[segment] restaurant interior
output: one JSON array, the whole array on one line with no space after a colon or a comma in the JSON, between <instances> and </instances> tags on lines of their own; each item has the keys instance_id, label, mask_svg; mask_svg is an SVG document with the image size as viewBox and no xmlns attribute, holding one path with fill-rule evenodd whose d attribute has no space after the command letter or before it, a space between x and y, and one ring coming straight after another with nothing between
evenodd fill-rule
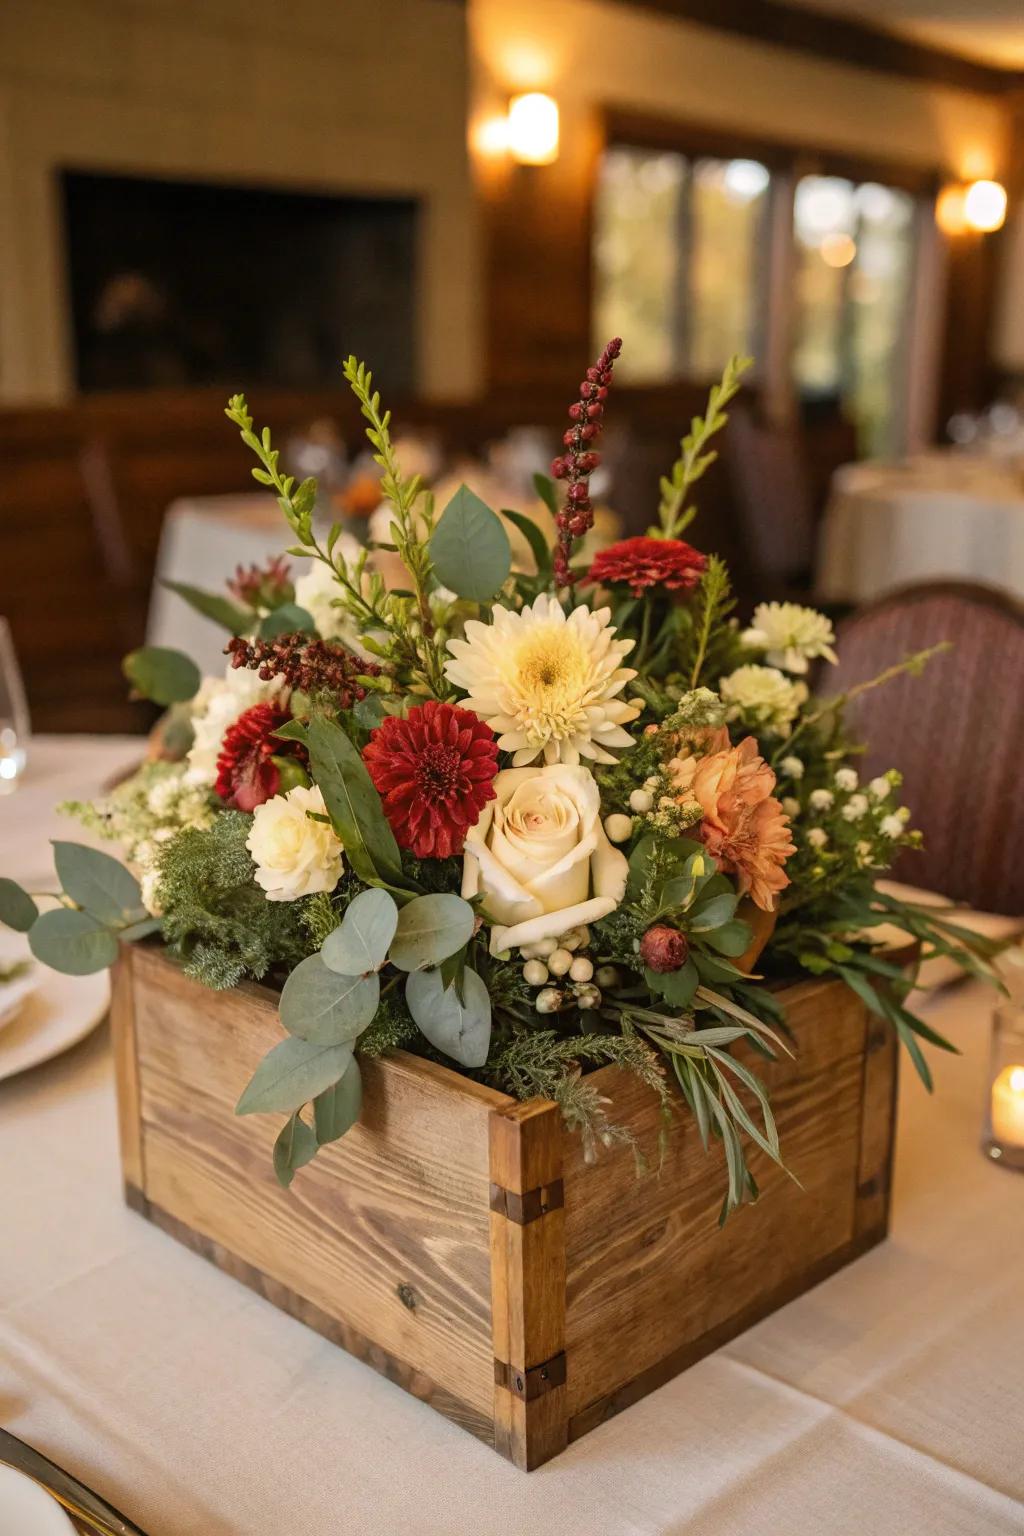
<instances>
[{"instance_id":1,"label":"restaurant interior","mask_svg":"<svg viewBox=\"0 0 1024 1536\"><path fill-rule=\"evenodd\" d=\"M0 0L0 877L41 870L51 802L117 784L114 770L162 757L163 705L187 697L130 687L121 660L147 646L189 653L205 676L224 677L225 639L202 593L235 599L297 535L225 406L241 392L289 476L318 479L316 527L331 522L401 596L393 503L343 371L354 356L373 370L403 467L433 492L438 512L467 484L508 526L513 574L566 526L537 476L570 477L587 558L656 530L681 445L730 359L747 359L684 537L729 564L732 643L757 604L816 609L828 641L792 668L847 700L865 747L810 807L887 795L883 774L898 763L914 842L891 814L894 880L993 947L1019 945L1024 932L1024 5L1021 0ZM125 1161L129 1202L332 1341L329 1346L120 1208L111 1066L95 1036L7 1081L0 1038L0 1422L129 1510L151 1535L260 1536L285 1529L522 1536L555 1520L565 1536L982 1536L1024 1530L1019 1263L1024 1262L1024 948L1011 949L1001 992L931 957L922 1027L935 1081L930 1095L906 1062L881 1085L877 1019L863 1025L855 1091L882 1095L886 1131L858 1121L848 1204L854 1222L873 1199L872 1253L770 1316L746 1302L727 1329L709 1304L699 1346L562 1426L564 1456L528 1480L391 1386L434 1402L435 1385L403 1343L434 1326L431 1287L448 1262L447 1237L429 1249L424 1273L388 1279L397 1346L299 1301L244 1257L249 1196L234 1196L235 1246L199 1203L174 1226ZM168 1046L119 1069L121 1158L133 1105L169 1141L185 1123ZM664 1213L638 1229L630 1264L637 1295L664 1240L678 1241L708 1292L737 1285L741 1265ZM601 1263L568 1283L569 1386L574 1345ZM770 757L782 804L810 816L792 754ZM583 464L576 423L605 396L600 466ZM602 825L632 835L653 808L647 780ZM473 1267L451 1260L459 1281L439 1328L474 1315ZM780 1246L814 1242L839 1208L823 1200ZM16 1192L11 1172L56 1147L56 1170ZM824 1144L812 1112L790 1111L797 1152ZM789 1290L773 1271L773 1308L837 1265L818 1262ZM429 1227L426 1184L413 1182L406 1232ZM1016 1129L992 1131L998 1084L1010 1084ZM841 1102L832 1078L809 1090L824 1116ZM632 1325L625 1305L602 1313L606 1341ZM530 967L562 998L542 946L528 949ZM846 933L822 938L828 963L846 966ZM0 1438L0 1536L34 1536L36 1525L5 1525ZM884 1171L866 1166L870 1135L888 1142ZM565 951L564 985L595 968ZM375 1228L371 1249L383 1266L392 1236Z\"/></svg>"}]
</instances>

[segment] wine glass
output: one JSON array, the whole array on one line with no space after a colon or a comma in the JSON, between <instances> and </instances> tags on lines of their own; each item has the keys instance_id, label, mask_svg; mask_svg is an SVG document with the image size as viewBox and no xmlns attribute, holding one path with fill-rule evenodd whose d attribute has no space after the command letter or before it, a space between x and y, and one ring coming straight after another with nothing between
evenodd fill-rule
<instances>
[{"instance_id":1,"label":"wine glass","mask_svg":"<svg viewBox=\"0 0 1024 1536\"><path fill-rule=\"evenodd\" d=\"M9 624L5 617L0 616L0 795L13 793L26 766L30 726L27 703Z\"/></svg>"}]
</instances>

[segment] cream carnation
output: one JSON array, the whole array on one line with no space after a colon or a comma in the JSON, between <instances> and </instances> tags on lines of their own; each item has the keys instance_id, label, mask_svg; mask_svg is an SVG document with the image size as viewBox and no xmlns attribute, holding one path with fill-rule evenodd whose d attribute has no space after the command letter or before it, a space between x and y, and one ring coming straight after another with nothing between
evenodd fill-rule
<instances>
[{"instance_id":1,"label":"cream carnation","mask_svg":"<svg viewBox=\"0 0 1024 1536\"><path fill-rule=\"evenodd\" d=\"M809 695L805 684L788 680L777 668L746 663L728 676L721 679L719 691L728 708L728 719L742 718L746 724L780 732L786 732Z\"/></svg>"},{"instance_id":2,"label":"cream carnation","mask_svg":"<svg viewBox=\"0 0 1024 1536\"><path fill-rule=\"evenodd\" d=\"M257 807L246 845L257 867L255 879L271 901L289 901L317 892L334 890L340 877L342 862L342 845L330 824L312 817L325 815L324 799L319 788L298 786L283 795L277 795Z\"/></svg>"},{"instance_id":3,"label":"cream carnation","mask_svg":"<svg viewBox=\"0 0 1024 1536\"><path fill-rule=\"evenodd\" d=\"M810 660L821 657L834 664L838 659L833 649L834 633L831 621L819 611L793 603L768 602L758 605L754 612L752 626L743 633L742 639L749 646L763 651L768 665L798 674L807 673Z\"/></svg>"},{"instance_id":4,"label":"cream carnation","mask_svg":"<svg viewBox=\"0 0 1024 1536\"><path fill-rule=\"evenodd\" d=\"M519 613L496 606L491 626L473 619L465 624L465 638L448 642L453 658L444 669L449 680L467 692L467 705L499 735L499 748L513 752L515 767L530 763L543 753L545 763L578 764L581 756L607 764L615 761L608 748L632 746L632 739L622 727L636 718L641 709L616 697L637 673L619 664L633 646L633 640L616 640L608 607L593 612L581 605L567 617L557 600L543 594Z\"/></svg>"},{"instance_id":5,"label":"cream carnation","mask_svg":"<svg viewBox=\"0 0 1024 1536\"><path fill-rule=\"evenodd\" d=\"M265 702L279 695L284 685L280 676L264 682L255 670L236 668L229 663L224 678L206 677L193 703L192 721L194 742L187 756L186 783L213 787L217 776L217 761L226 731L242 713L254 705Z\"/></svg>"},{"instance_id":6,"label":"cream carnation","mask_svg":"<svg viewBox=\"0 0 1024 1536\"><path fill-rule=\"evenodd\" d=\"M494 780L495 800L487 805L465 843L462 892L466 899L483 894L485 911L493 920L489 947L493 954L565 935L568 931L609 915L623 899L628 872L626 857L610 843L600 818L600 791L589 769L583 766L555 764L500 771Z\"/></svg>"}]
</instances>

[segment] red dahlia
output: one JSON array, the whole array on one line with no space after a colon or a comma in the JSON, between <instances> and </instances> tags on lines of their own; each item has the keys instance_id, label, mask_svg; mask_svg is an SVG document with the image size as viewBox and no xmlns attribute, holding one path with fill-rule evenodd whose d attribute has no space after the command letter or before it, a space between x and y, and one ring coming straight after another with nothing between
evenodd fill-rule
<instances>
[{"instance_id":1,"label":"red dahlia","mask_svg":"<svg viewBox=\"0 0 1024 1536\"><path fill-rule=\"evenodd\" d=\"M371 778L382 798L385 813L400 846L411 850L418 857L447 857L462 852L467 831L475 825L484 806L495 796L493 782L498 766L498 747L493 731L471 711L445 703L430 701L411 709L407 718L388 717L374 730L362 754Z\"/></svg>"},{"instance_id":2,"label":"red dahlia","mask_svg":"<svg viewBox=\"0 0 1024 1536\"><path fill-rule=\"evenodd\" d=\"M707 565L707 557L682 540L640 536L618 542L600 551L592 563L587 578L589 582L608 586L618 583L627 583L633 596L640 598L649 588L660 587L669 591L688 591L696 587Z\"/></svg>"},{"instance_id":3,"label":"red dahlia","mask_svg":"<svg viewBox=\"0 0 1024 1536\"><path fill-rule=\"evenodd\" d=\"M287 711L266 703L253 706L243 712L225 734L217 761L216 794L234 809L250 812L276 794L280 784L280 771L271 756L287 753L292 745L277 739L274 734L290 717Z\"/></svg>"}]
</instances>

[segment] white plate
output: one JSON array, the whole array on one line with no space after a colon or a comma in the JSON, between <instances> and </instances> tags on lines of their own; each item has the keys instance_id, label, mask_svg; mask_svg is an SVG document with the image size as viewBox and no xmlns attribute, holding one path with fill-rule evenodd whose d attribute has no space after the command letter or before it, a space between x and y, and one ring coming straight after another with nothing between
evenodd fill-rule
<instances>
[{"instance_id":1,"label":"white plate","mask_svg":"<svg viewBox=\"0 0 1024 1536\"><path fill-rule=\"evenodd\" d=\"M57 1056L83 1039L103 1019L108 1009L110 992L108 972L79 977L65 976L35 961L31 976L32 988L15 1018L0 1029L0 1081ZM0 962L7 964L29 954L27 941L23 936L5 932L0 937ZM0 1523L0 1533L6 1528Z\"/></svg>"},{"instance_id":2,"label":"white plate","mask_svg":"<svg viewBox=\"0 0 1024 1536\"><path fill-rule=\"evenodd\" d=\"M0 1464L0 1532L21 1536L74 1536L74 1527L58 1502L38 1484L26 1475L10 1467Z\"/></svg>"}]
</instances>

